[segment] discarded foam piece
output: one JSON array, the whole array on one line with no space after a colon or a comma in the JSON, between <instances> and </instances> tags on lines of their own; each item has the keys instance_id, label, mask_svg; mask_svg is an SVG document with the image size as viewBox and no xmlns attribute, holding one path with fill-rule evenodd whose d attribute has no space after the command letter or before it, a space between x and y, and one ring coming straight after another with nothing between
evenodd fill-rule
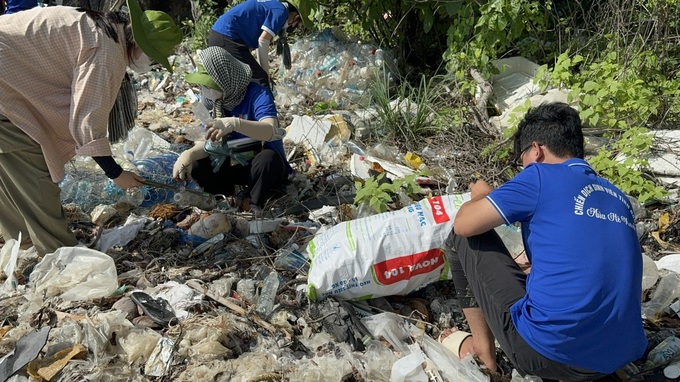
<instances>
[{"instance_id":1,"label":"discarded foam piece","mask_svg":"<svg viewBox=\"0 0 680 382\"><path fill-rule=\"evenodd\" d=\"M670 131L660 130L649 133L655 137L655 145L658 150L653 150L648 159L649 163L649 167L653 173L666 176L680 177L680 159L676 153L680 151L680 132L676 131Z\"/></svg>"},{"instance_id":2,"label":"discarded foam piece","mask_svg":"<svg viewBox=\"0 0 680 382\"><path fill-rule=\"evenodd\" d=\"M493 87L494 95L497 107L501 113L516 106L524 100L540 92L540 88L533 80L538 69L539 65L525 58L517 56L492 61L492 63L501 73L491 76L490 81Z\"/></svg>"},{"instance_id":3,"label":"discarded foam piece","mask_svg":"<svg viewBox=\"0 0 680 382\"><path fill-rule=\"evenodd\" d=\"M490 123L500 131L503 131L512 126L512 120L520 120L526 111L526 109L522 107L527 101L533 108L545 102L563 102L567 103L568 97L568 91L563 89L551 89L543 94L538 94L522 99L518 99L514 105L503 110L501 116L495 116L490 118ZM575 102L571 104L574 106Z\"/></svg>"},{"instance_id":4,"label":"discarded foam piece","mask_svg":"<svg viewBox=\"0 0 680 382\"><path fill-rule=\"evenodd\" d=\"M320 159L318 152L322 149L326 141L326 137L331 130L332 122L325 120L308 116L301 116L295 115L291 123L287 128L287 132L283 142L289 141L294 143L303 145L307 152L308 159L313 163L318 162Z\"/></svg>"}]
</instances>

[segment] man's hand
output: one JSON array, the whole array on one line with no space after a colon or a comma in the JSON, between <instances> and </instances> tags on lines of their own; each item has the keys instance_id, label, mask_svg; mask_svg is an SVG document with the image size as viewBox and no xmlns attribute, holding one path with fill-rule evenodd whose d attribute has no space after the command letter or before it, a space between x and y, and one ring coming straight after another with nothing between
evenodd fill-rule
<instances>
[{"instance_id":1,"label":"man's hand","mask_svg":"<svg viewBox=\"0 0 680 382\"><path fill-rule=\"evenodd\" d=\"M216 119L210 123L206 124L207 132L205 138L207 140L217 141L222 139L225 136L233 131L238 129L240 125L240 118L236 117L228 117Z\"/></svg>"},{"instance_id":2,"label":"man's hand","mask_svg":"<svg viewBox=\"0 0 680 382\"><path fill-rule=\"evenodd\" d=\"M133 172L127 171L124 170L118 177L113 180L117 185L123 189L127 189L135 187L139 187L143 185L144 178Z\"/></svg>"},{"instance_id":3,"label":"man's hand","mask_svg":"<svg viewBox=\"0 0 680 382\"><path fill-rule=\"evenodd\" d=\"M193 168L194 161L191 157L190 151L184 151L179 157L175 163L173 167L173 178L178 181L191 181L191 172Z\"/></svg>"},{"instance_id":4,"label":"man's hand","mask_svg":"<svg viewBox=\"0 0 680 382\"><path fill-rule=\"evenodd\" d=\"M462 205L459 209L454 220L454 232L458 235L466 237L478 235L496 227L504 223L502 216L500 214L486 197L493 190L484 180L478 180L468 185L471 191L471 199Z\"/></svg>"},{"instance_id":5,"label":"man's hand","mask_svg":"<svg viewBox=\"0 0 680 382\"><path fill-rule=\"evenodd\" d=\"M468 184L471 191L471 198L476 200L477 199L486 197L493 189L490 185L483 180L476 180L478 181Z\"/></svg>"}]
</instances>

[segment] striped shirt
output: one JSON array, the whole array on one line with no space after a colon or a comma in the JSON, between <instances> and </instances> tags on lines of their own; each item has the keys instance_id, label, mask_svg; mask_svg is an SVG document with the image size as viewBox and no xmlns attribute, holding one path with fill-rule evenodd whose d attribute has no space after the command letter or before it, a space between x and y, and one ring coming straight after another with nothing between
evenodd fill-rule
<instances>
[{"instance_id":1,"label":"striped shirt","mask_svg":"<svg viewBox=\"0 0 680 382\"><path fill-rule=\"evenodd\" d=\"M55 6L43 8L39 7L13 14L0 16L0 114L5 116L15 125L40 144L53 181L58 182L64 177L64 166L74 155L89 156L111 156L111 150L107 137L108 115L113 106L125 72L127 60L123 26L118 27L119 42L117 43L96 27L92 19L71 7Z\"/></svg>"}]
</instances>

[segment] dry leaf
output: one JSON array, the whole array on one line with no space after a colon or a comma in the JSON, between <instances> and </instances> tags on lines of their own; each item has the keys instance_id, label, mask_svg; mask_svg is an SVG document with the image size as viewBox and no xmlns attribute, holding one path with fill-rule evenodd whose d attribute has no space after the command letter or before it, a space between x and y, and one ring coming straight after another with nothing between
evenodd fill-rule
<instances>
[{"instance_id":1,"label":"dry leaf","mask_svg":"<svg viewBox=\"0 0 680 382\"><path fill-rule=\"evenodd\" d=\"M659 229L659 233L664 233L668 227L670 223L670 216L668 212L662 214L659 218L659 223L658 221Z\"/></svg>"}]
</instances>

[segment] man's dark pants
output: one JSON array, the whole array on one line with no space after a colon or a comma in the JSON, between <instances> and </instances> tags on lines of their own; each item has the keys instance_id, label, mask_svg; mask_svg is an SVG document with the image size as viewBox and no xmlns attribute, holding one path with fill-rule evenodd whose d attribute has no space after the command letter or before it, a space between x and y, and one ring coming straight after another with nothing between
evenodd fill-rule
<instances>
[{"instance_id":1,"label":"man's dark pants","mask_svg":"<svg viewBox=\"0 0 680 382\"><path fill-rule=\"evenodd\" d=\"M493 334L503 350L520 374L524 375L529 374L549 379L572 381L582 381L593 380L603 376L602 374L565 365L551 360L536 352L518 333L511 317L510 307L526 294L526 275L518 266L495 231L491 231L467 238L452 233L446 241L447 252L451 264L455 289L462 308L480 307Z\"/></svg>"}]
</instances>

